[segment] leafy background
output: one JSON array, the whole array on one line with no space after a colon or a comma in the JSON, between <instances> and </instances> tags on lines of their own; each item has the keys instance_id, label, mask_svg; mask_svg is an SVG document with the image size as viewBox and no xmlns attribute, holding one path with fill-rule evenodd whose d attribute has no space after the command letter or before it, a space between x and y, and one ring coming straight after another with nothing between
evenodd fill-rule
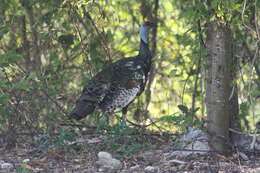
<instances>
[{"instance_id":1,"label":"leafy background","mask_svg":"<svg viewBox=\"0 0 260 173\"><path fill-rule=\"evenodd\" d=\"M259 120L260 108L259 35L259 20L256 20L259 15L259 1L232 1L216 0L209 7L205 1L194 0L190 1L172 0L159 1L158 16L154 14L154 2L147 0L136 1L116 0L102 0L98 1L88 0L50 0L46 1L34 0L1 0L0 15L0 131L4 141L13 144L19 134L24 133L36 134L41 133L53 134L60 132L61 125L68 121L67 114L73 107L76 99L80 94L84 85L88 83L92 76L102 69L105 65L127 56L135 56L138 52L139 41L138 32L140 24L146 20L158 20L157 42L156 53L153 60L154 68L151 83L147 90L152 92L150 99L147 91L130 106L127 119L148 125L152 121L159 121L160 130L168 130L175 131L184 130L189 126L196 126L203 127L206 114L204 101L205 97L205 63L206 53L204 45L207 21L219 18L229 24L232 31L234 47L234 56L239 60L236 65L240 108L240 122L245 130L251 130L255 128L254 124ZM81 122L88 124L97 125L98 117L102 119L101 114L98 110L95 114ZM218 14L210 17L210 12L214 8ZM158 126L149 126L153 129L158 130Z\"/></svg>"}]
</instances>

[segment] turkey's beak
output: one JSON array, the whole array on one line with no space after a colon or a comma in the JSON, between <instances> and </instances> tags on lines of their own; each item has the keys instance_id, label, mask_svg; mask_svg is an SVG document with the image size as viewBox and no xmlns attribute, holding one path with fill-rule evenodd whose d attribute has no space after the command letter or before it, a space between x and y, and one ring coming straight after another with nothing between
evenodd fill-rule
<instances>
[{"instance_id":1,"label":"turkey's beak","mask_svg":"<svg viewBox=\"0 0 260 173\"><path fill-rule=\"evenodd\" d=\"M148 21L146 22L145 23L145 24L151 27L156 27L157 25L157 24L153 22Z\"/></svg>"}]
</instances>

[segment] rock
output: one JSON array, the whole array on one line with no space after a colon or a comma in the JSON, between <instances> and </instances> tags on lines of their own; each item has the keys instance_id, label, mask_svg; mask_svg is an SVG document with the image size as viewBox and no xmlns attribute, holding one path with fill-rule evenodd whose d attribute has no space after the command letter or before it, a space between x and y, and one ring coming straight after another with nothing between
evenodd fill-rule
<instances>
[{"instance_id":1,"label":"rock","mask_svg":"<svg viewBox=\"0 0 260 173\"><path fill-rule=\"evenodd\" d=\"M107 152L99 152L98 155L98 161L95 163L101 167L100 169L108 168L109 169L120 169L122 168L122 164L121 161L117 160L118 159L113 158L111 154Z\"/></svg>"},{"instance_id":2,"label":"rock","mask_svg":"<svg viewBox=\"0 0 260 173\"><path fill-rule=\"evenodd\" d=\"M111 159L112 157L112 155L110 153L106 152L99 152L98 154L98 158Z\"/></svg>"},{"instance_id":3,"label":"rock","mask_svg":"<svg viewBox=\"0 0 260 173\"><path fill-rule=\"evenodd\" d=\"M171 153L171 158L172 156L175 157L182 157L180 158L186 157L193 154L205 155L209 152L206 152L210 149L208 144L207 142L195 141L189 144L185 147L183 148L189 150L195 150L193 151L175 151Z\"/></svg>"},{"instance_id":4,"label":"rock","mask_svg":"<svg viewBox=\"0 0 260 173\"><path fill-rule=\"evenodd\" d=\"M180 160L172 159L174 160L170 160L167 162L171 163L178 164L186 164L188 163Z\"/></svg>"},{"instance_id":5,"label":"rock","mask_svg":"<svg viewBox=\"0 0 260 173\"><path fill-rule=\"evenodd\" d=\"M133 173L129 171L128 170L128 169L124 169L119 172L121 173Z\"/></svg>"},{"instance_id":6,"label":"rock","mask_svg":"<svg viewBox=\"0 0 260 173\"><path fill-rule=\"evenodd\" d=\"M147 151L143 153L140 153L137 157L137 158L146 162L146 165L151 165L155 163L158 163L160 160L162 152L161 150L157 150L153 151Z\"/></svg>"},{"instance_id":7,"label":"rock","mask_svg":"<svg viewBox=\"0 0 260 173\"><path fill-rule=\"evenodd\" d=\"M255 145L255 150L256 150L260 151L260 143L258 144L257 142Z\"/></svg>"},{"instance_id":8,"label":"rock","mask_svg":"<svg viewBox=\"0 0 260 173\"><path fill-rule=\"evenodd\" d=\"M184 134L181 139L181 141L193 141L195 140L204 141L202 140L207 141L208 139L208 138L207 134L203 131L199 129L194 129L190 127L188 129L188 133Z\"/></svg>"},{"instance_id":9,"label":"rock","mask_svg":"<svg viewBox=\"0 0 260 173\"><path fill-rule=\"evenodd\" d=\"M201 154L202 155L207 154L207 151L211 149L210 148L208 144L208 142L195 141L194 143L190 144L186 147L185 148L185 149L192 150L202 150L200 151L191 151L191 153Z\"/></svg>"},{"instance_id":10,"label":"rock","mask_svg":"<svg viewBox=\"0 0 260 173\"><path fill-rule=\"evenodd\" d=\"M30 162L30 159L25 159L21 162L26 163Z\"/></svg>"},{"instance_id":11,"label":"rock","mask_svg":"<svg viewBox=\"0 0 260 173\"><path fill-rule=\"evenodd\" d=\"M106 170L107 169L102 167L98 169L98 172L105 172Z\"/></svg>"},{"instance_id":12,"label":"rock","mask_svg":"<svg viewBox=\"0 0 260 173\"><path fill-rule=\"evenodd\" d=\"M168 158L172 159L172 157L176 158L177 157L182 157L180 158L186 157L192 154L195 154L204 155L208 153L207 151L211 149L210 148L208 144L208 138L207 134L203 131L199 129L197 129L189 128L187 133L182 136L178 143L181 144L176 151L172 152L169 156L171 156ZM182 151L184 150L189 150L187 151ZM195 150L193 151L188 151L190 150ZM178 150L179 149L181 150Z\"/></svg>"},{"instance_id":13,"label":"rock","mask_svg":"<svg viewBox=\"0 0 260 173\"><path fill-rule=\"evenodd\" d=\"M79 159L74 159L75 164L76 163L80 163L81 160Z\"/></svg>"},{"instance_id":14,"label":"rock","mask_svg":"<svg viewBox=\"0 0 260 173\"><path fill-rule=\"evenodd\" d=\"M99 143L103 140L99 138L92 138L94 139L90 139L86 142L89 144Z\"/></svg>"},{"instance_id":15,"label":"rock","mask_svg":"<svg viewBox=\"0 0 260 173\"><path fill-rule=\"evenodd\" d=\"M134 166L130 167L128 172L131 173L140 173L141 171L141 169L139 165Z\"/></svg>"},{"instance_id":16,"label":"rock","mask_svg":"<svg viewBox=\"0 0 260 173\"><path fill-rule=\"evenodd\" d=\"M244 153L243 152L239 152L239 155L243 160L248 161L249 160L248 156Z\"/></svg>"},{"instance_id":17,"label":"rock","mask_svg":"<svg viewBox=\"0 0 260 173\"><path fill-rule=\"evenodd\" d=\"M148 166L144 168L145 173L159 173L159 168L158 167Z\"/></svg>"},{"instance_id":18,"label":"rock","mask_svg":"<svg viewBox=\"0 0 260 173\"><path fill-rule=\"evenodd\" d=\"M1 169L10 169L14 168L14 165L11 163L10 163L5 162L1 164Z\"/></svg>"}]
</instances>

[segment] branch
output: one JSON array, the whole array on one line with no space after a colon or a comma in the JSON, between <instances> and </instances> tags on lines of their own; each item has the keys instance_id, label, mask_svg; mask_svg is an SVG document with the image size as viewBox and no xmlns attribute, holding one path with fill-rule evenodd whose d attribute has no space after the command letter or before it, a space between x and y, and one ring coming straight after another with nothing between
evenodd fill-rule
<instances>
[{"instance_id":1,"label":"branch","mask_svg":"<svg viewBox=\"0 0 260 173\"><path fill-rule=\"evenodd\" d=\"M49 101L52 101L60 110L64 115L68 117L68 115L69 115L61 105L55 100L50 97L46 91L42 89L43 90L41 90L44 95L49 99L51 100Z\"/></svg>"},{"instance_id":2,"label":"branch","mask_svg":"<svg viewBox=\"0 0 260 173\"><path fill-rule=\"evenodd\" d=\"M152 56L154 57L156 55L157 43L156 39L157 37L157 31L158 15L159 4L159 0L154 0L154 5L155 5L153 13L153 21L155 24L156 25L153 30L152 35ZM152 65L148 81L146 92L146 99L145 108L144 108L146 112L147 112L149 104L150 104L151 100L151 87L156 75L155 66L156 65Z\"/></svg>"},{"instance_id":3,"label":"branch","mask_svg":"<svg viewBox=\"0 0 260 173\"><path fill-rule=\"evenodd\" d=\"M85 8L83 8L84 14L90 21L91 23L94 27L96 32L100 37L103 43L102 46L107 55L109 59L110 63L112 63L112 58L110 54L109 48L107 44L107 41L104 35L104 34L101 33L96 25L89 12L87 12ZM87 27L84 25L83 25L83 26Z\"/></svg>"},{"instance_id":4,"label":"branch","mask_svg":"<svg viewBox=\"0 0 260 173\"><path fill-rule=\"evenodd\" d=\"M195 111L194 113L196 100L196 94L198 86L198 81L201 68L201 61L202 57L201 50L202 50L201 46L203 46L203 48L206 48L205 42L204 42L201 29L200 21L199 19L197 23L198 25L198 29L200 44L199 43L200 47L199 58L197 63L196 78L195 76L194 90L192 96L192 105L191 109L192 119L195 115Z\"/></svg>"},{"instance_id":5,"label":"branch","mask_svg":"<svg viewBox=\"0 0 260 173\"><path fill-rule=\"evenodd\" d=\"M32 35L32 39L34 50L34 69L36 72L40 70L41 63L40 56L41 58L40 54L41 52L39 46L38 35L35 22L34 15L32 9L32 5L28 3L31 1L23 0L22 0L21 4L25 9L27 16L28 17L31 30Z\"/></svg>"},{"instance_id":6,"label":"branch","mask_svg":"<svg viewBox=\"0 0 260 173\"><path fill-rule=\"evenodd\" d=\"M254 61L253 63L254 58L257 57L258 52L257 51L259 50L256 50L256 51L255 55L252 54L247 43L244 41L242 45L243 45L245 49L248 56L249 56L250 60L253 64L252 65L254 66L256 73L258 77L258 79L259 81L260 80L260 69L258 67L257 62L259 61ZM260 82L258 81L257 80L258 87L259 85L260 87Z\"/></svg>"},{"instance_id":7,"label":"branch","mask_svg":"<svg viewBox=\"0 0 260 173\"><path fill-rule=\"evenodd\" d=\"M30 50L29 46L30 48L29 42L27 38L27 33L26 22L26 18L24 15L20 18L23 18L21 19L22 25L22 38L23 42L22 45L23 51L25 55L26 67L28 68L32 67L31 66L30 52L29 48Z\"/></svg>"}]
</instances>

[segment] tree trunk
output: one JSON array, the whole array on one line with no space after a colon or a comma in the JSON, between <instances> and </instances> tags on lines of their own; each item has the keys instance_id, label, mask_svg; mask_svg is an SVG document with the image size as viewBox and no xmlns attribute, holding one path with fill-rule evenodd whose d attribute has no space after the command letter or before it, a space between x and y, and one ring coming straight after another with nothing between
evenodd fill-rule
<instances>
[{"instance_id":1,"label":"tree trunk","mask_svg":"<svg viewBox=\"0 0 260 173\"><path fill-rule=\"evenodd\" d=\"M230 141L229 134L230 120L231 118L229 106L230 101L230 97L232 89L232 77L230 68L232 67L232 52L231 35L230 31L227 26L222 24L215 21L208 24L206 47L208 51L206 71L206 103L207 109L208 123L209 143L212 149L220 152L225 154L229 153L230 149Z\"/></svg>"}]
</instances>

